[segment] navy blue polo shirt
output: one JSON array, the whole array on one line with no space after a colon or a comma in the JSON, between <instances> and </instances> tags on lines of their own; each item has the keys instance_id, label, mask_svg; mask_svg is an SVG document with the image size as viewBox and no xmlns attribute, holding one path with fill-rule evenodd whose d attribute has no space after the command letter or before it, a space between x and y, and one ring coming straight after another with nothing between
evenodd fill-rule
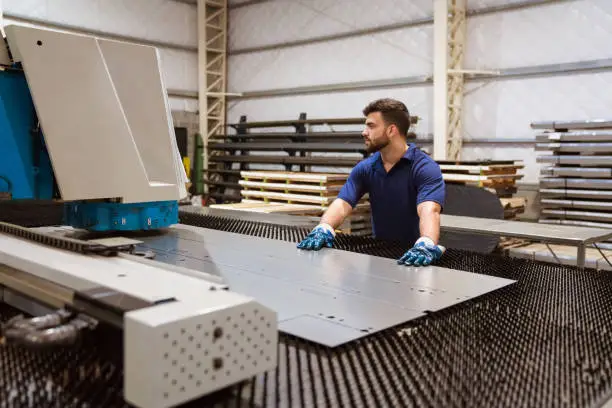
<instances>
[{"instance_id":1,"label":"navy blue polo shirt","mask_svg":"<svg viewBox=\"0 0 612 408\"><path fill-rule=\"evenodd\" d=\"M387 174L379 151L358 163L352 170L347 181L337 197L348 203L354 208L364 194L369 193L369 200L371 205L373 234L376 238L395 240L400 240L411 245L420 237L419 220L417 209L417 205L425 201L434 201L444 207L445 193L445 185L439 165L423 151L417 148L414 144L410 144L408 149L402 158L393 167Z\"/></svg>"}]
</instances>

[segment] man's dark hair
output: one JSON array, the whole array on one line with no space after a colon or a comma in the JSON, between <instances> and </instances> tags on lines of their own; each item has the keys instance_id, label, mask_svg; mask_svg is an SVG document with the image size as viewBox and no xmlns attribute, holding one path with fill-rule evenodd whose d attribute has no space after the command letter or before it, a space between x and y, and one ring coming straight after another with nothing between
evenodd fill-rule
<instances>
[{"instance_id":1,"label":"man's dark hair","mask_svg":"<svg viewBox=\"0 0 612 408\"><path fill-rule=\"evenodd\" d=\"M397 100L388 98L374 100L366 106L363 111L364 116L367 116L371 113L376 112L380 112L384 121L388 125L394 124L402 135L407 136L408 129L410 128L410 114L405 104Z\"/></svg>"}]
</instances>

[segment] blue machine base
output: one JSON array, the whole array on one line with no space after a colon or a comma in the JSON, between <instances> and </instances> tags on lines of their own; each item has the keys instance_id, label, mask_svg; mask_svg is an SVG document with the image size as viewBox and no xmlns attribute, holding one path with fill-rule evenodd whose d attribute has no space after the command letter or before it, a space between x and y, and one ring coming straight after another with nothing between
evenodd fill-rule
<instances>
[{"instance_id":1,"label":"blue machine base","mask_svg":"<svg viewBox=\"0 0 612 408\"><path fill-rule=\"evenodd\" d=\"M128 204L103 202L69 202L64 205L64 223L75 228L93 231L132 231L151 230L165 228L178 223L178 201L161 201L157 202L135 203Z\"/></svg>"}]
</instances>

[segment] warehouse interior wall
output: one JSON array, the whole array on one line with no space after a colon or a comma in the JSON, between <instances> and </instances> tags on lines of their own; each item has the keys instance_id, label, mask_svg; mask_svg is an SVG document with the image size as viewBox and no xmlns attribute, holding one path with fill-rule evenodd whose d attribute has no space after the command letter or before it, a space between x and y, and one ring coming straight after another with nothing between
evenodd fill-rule
<instances>
[{"instance_id":1,"label":"warehouse interior wall","mask_svg":"<svg viewBox=\"0 0 612 408\"><path fill-rule=\"evenodd\" d=\"M197 98L184 95L197 95L198 88L197 43L197 10L195 5L168 0L3 0L1 4L4 16L4 25L13 24L35 26L52 29L150 45L158 46L164 81L168 90L170 106L173 111L186 112L196 112L198 107Z\"/></svg>"},{"instance_id":2,"label":"warehouse interior wall","mask_svg":"<svg viewBox=\"0 0 612 408\"><path fill-rule=\"evenodd\" d=\"M433 87L430 80L433 72L433 12L431 0L416 0L407 2L356 0L268 0L230 9L228 76L228 92L243 92L245 96L231 99L228 105L228 122L237 121L243 114L253 121L294 119L303 111L310 117L359 117L364 106L374 98L389 97L401 99L413 114L422 118L414 130L420 138L431 137L433 130ZM526 166L522 183L537 183L539 171L533 144L524 141L536 137L529 123L541 120L573 120L608 117L611 96L606 91L612 84L612 48L608 43L611 28L612 4L609 0L538 1L468 0L468 8L473 11L468 18L468 38L464 69L499 70L504 75L467 82L464 116L464 139L501 139L515 142L485 145L465 144L460 160L523 160ZM360 29L361 35L349 34Z\"/></svg>"}]
</instances>

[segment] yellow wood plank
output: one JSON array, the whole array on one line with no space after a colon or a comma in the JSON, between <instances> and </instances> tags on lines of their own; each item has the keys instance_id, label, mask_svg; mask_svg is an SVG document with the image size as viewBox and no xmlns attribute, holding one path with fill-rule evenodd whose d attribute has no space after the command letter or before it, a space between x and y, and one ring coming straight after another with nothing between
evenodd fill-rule
<instances>
[{"instance_id":1,"label":"yellow wood plank","mask_svg":"<svg viewBox=\"0 0 612 408\"><path fill-rule=\"evenodd\" d=\"M324 193L332 193L337 194L343 186L341 185L324 185L304 184L282 183L267 182L244 180L239 180L239 184L245 187L269 190L280 190L286 192L294 191L301 192Z\"/></svg>"},{"instance_id":2,"label":"yellow wood plank","mask_svg":"<svg viewBox=\"0 0 612 408\"><path fill-rule=\"evenodd\" d=\"M256 197L266 199L282 200L291 203L313 203L317 204L326 205L330 204L334 199L334 197L321 197L312 195L296 194L291 194L274 192L270 192L249 190L241 190L241 195L245 197Z\"/></svg>"},{"instance_id":3,"label":"yellow wood plank","mask_svg":"<svg viewBox=\"0 0 612 408\"><path fill-rule=\"evenodd\" d=\"M241 171L241 177L244 179L256 179L260 180L262 179L273 180L298 181L324 183L335 181L344 181L348 178L348 174L318 173L285 172L267 171Z\"/></svg>"}]
</instances>

